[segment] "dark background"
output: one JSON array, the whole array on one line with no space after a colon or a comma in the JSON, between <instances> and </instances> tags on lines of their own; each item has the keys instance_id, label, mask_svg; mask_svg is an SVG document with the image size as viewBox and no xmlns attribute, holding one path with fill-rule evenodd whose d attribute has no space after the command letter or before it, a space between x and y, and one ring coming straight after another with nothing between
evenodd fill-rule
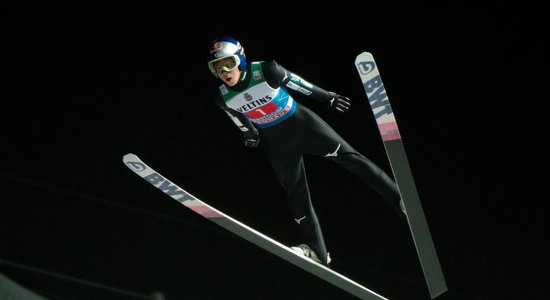
<instances>
[{"instance_id":1,"label":"dark background","mask_svg":"<svg viewBox=\"0 0 550 300\"><path fill-rule=\"evenodd\" d=\"M361 152L391 173L384 149L354 64L356 54L369 50L376 59L396 117L449 290L437 299L532 299L547 290L547 196L548 174L546 108L548 100L548 25L541 8L521 3L521 7L501 4L486 8L461 4L443 4L421 7L416 4L317 5L310 7L284 3L270 9L236 3L220 5L175 3L161 4L146 1L101 3L80 1L76 4L24 4L5 8L3 51L2 141L0 163L0 259L146 295L158 290L168 299L350 299L354 297L212 223L156 190L122 165L122 155L131 152L190 193L235 218L288 245L298 242L286 201L261 150L242 147L239 131L210 100L217 81L209 72L204 58L214 35L230 34L242 42L249 60L276 59L280 64L323 88L351 97L352 109L339 116L306 99L300 100L322 116ZM313 199L333 260L333 269L391 299L430 299L410 234L378 196L345 171L325 160L307 156L305 160ZM20 283L56 299L124 299L116 295L54 279L0 263L0 272Z\"/></svg>"}]
</instances>

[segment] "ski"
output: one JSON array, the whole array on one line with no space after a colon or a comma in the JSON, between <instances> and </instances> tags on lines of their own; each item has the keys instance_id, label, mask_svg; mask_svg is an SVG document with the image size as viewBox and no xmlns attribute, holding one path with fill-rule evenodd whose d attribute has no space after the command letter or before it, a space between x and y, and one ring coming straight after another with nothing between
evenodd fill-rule
<instances>
[{"instance_id":1,"label":"ski","mask_svg":"<svg viewBox=\"0 0 550 300\"><path fill-rule=\"evenodd\" d=\"M356 57L355 64L360 77L370 105L378 126L383 142L398 189L404 204L409 226L421 264L430 295L432 299L447 291L446 283L433 242L412 174L395 117L375 61L372 54L368 52L363 52Z\"/></svg>"},{"instance_id":2,"label":"ski","mask_svg":"<svg viewBox=\"0 0 550 300\"><path fill-rule=\"evenodd\" d=\"M340 288L361 299L370 300L382 300L386 298L370 290L337 272L302 255L298 254L289 247L240 222L224 213L216 209L195 197L160 174L150 167L134 154L129 153L123 156L123 161L126 166L142 178L175 200L202 216L241 237L266 250Z\"/></svg>"}]
</instances>

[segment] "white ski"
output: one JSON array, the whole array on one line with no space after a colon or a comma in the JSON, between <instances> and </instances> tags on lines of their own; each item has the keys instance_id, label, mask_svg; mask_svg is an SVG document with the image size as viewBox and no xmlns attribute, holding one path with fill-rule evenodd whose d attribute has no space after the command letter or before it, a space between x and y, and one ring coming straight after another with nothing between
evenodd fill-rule
<instances>
[{"instance_id":1,"label":"white ski","mask_svg":"<svg viewBox=\"0 0 550 300\"><path fill-rule=\"evenodd\" d=\"M376 64L371 53L363 52L357 56L355 63L365 91L380 132L384 145L405 209L409 225L430 294L432 299L447 291L446 283L432 239L430 232L418 194L394 114Z\"/></svg>"},{"instance_id":2,"label":"white ski","mask_svg":"<svg viewBox=\"0 0 550 300\"><path fill-rule=\"evenodd\" d=\"M234 219L222 212L212 207L189 193L167 179L146 164L136 155L130 153L123 156L123 160L124 164L138 175L154 186L180 203L209 220L276 255L301 268L338 287L361 299L370 300L382 300L386 298L370 290L335 271L304 256L298 254L289 247L281 243Z\"/></svg>"}]
</instances>

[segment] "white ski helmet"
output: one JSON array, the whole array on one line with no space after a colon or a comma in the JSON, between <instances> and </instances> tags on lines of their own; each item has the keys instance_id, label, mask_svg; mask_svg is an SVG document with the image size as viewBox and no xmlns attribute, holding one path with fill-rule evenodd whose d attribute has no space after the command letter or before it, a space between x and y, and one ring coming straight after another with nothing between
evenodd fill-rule
<instances>
[{"instance_id":1,"label":"white ski helmet","mask_svg":"<svg viewBox=\"0 0 550 300\"><path fill-rule=\"evenodd\" d=\"M215 76L219 76L223 70L228 72L238 67L242 70L245 70L246 66L246 58L244 49L238 41L231 37L227 36L223 36L215 39L213 42L208 55L208 66L210 70Z\"/></svg>"}]
</instances>

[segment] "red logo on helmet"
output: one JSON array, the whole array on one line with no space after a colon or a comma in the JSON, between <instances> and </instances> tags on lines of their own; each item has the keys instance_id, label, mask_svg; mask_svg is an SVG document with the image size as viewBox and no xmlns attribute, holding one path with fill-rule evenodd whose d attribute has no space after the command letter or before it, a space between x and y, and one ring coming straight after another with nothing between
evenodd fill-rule
<instances>
[{"instance_id":1,"label":"red logo on helmet","mask_svg":"<svg viewBox=\"0 0 550 300\"><path fill-rule=\"evenodd\" d=\"M221 42L218 42L214 44L210 49L210 54L211 54L218 51L221 47L222 46Z\"/></svg>"}]
</instances>

